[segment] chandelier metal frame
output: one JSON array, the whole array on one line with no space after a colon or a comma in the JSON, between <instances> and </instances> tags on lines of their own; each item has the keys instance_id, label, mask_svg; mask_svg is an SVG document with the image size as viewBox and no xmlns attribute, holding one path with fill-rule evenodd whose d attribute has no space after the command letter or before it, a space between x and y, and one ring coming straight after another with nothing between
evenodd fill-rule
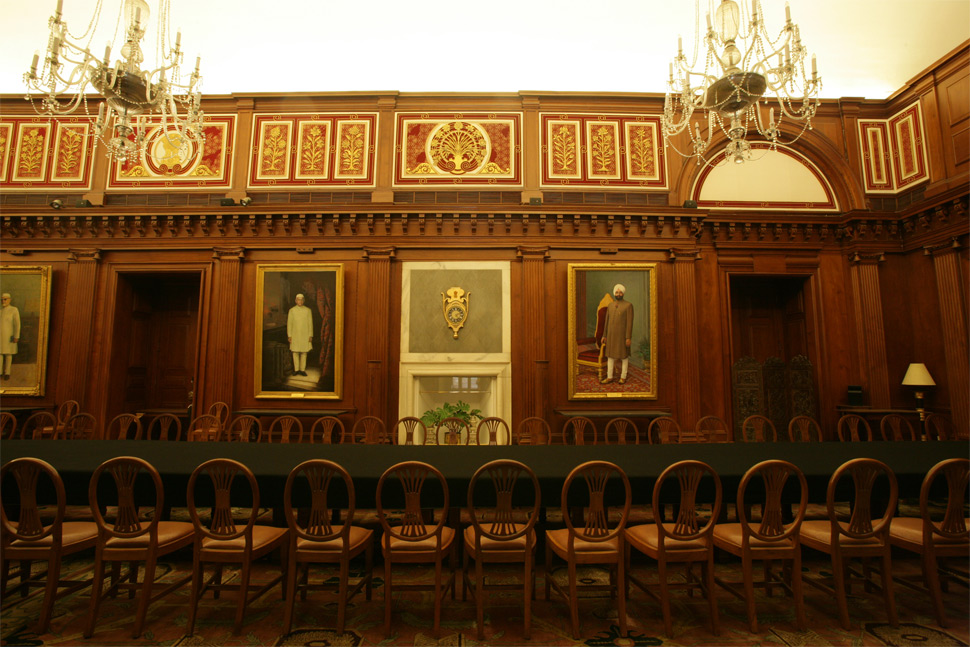
<instances>
[{"instance_id":1,"label":"chandelier metal frame","mask_svg":"<svg viewBox=\"0 0 970 647\"><path fill-rule=\"evenodd\" d=\"M77 36L70 33L62 15L63 0L58 0L55 12L49 19L49 38L43 65L39 70L40 54L35 52L29 72L23 75L28 91L26 97L39 115L51 117L73 114L82 106L93 124L93 132L105 145L108 156L119 163L134 160L146 152L148 135L154 128L179 155L186 156L193 145L204 144L204 114L201 108L201 92L200 57L186 83L182 79L181 32L177 32L173 48L168 45L171 34L169 27L170 0L159 0L156 53L156 67L148 71L141 68L145 58L142 46L150 13L146 0L123 0L115 28L115 38L120 28L124 29L124 43L120 49L121 57L111 64L112 41L107 45L102 58L91 52L91 44L100 21L103 0L98 0L94 14L84 34ZM89 111L87 90L89 85L103 97L96 117Z\"/></svg>"},{"instance_id":2,"label":"chandelier metal frame","mask_svg":"<svg viewBox=\"0 0 970 647\"><path fill-rule=\"evenodd\" d=\"M786 2L786 21L777 37L771 38L766 29L760 0L740 0L744 11L735 0L724 0L714 9L714 0L709 0L706 31L702 43L700 39L700 0L695 1L695 32L693 56L689 62L683 50L682 39L678 37L678 52L670 66L662 123L665 145L684 157L709 162L712 158L709 152L715 134L721 132L729 141L723 151L726 159L739 163L752 159L751 146L746 137L752 130L762 136L773 151L780 144L791 144L812 128L812 122L820 103L818 96L821 86L814 54L811 58L811 74L806 73L807 50L801 40L799 27L792 22L789 7ZM786 121L802 124L800 130L787 140L782 137L782 124ZM677 137L686 132L689 137L690 149L683 151L677 147ZM706 112L706 131L694 117L696 112ZM698 64L703 47L703 68Z\"/></svg>"}]
</instances>

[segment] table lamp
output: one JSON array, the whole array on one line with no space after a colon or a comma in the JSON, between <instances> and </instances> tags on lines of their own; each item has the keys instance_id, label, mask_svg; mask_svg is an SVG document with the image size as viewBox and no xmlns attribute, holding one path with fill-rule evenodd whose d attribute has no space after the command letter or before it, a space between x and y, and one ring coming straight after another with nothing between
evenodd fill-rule
<instances>
[{"instance_id":1,"label":"table lamp","mask_svg":"<svg viewBox=\"0 0 970 647\"><path fill-rule=\"evenodd\" d=\"M925 410L923 406L923 402L926 387L935 386L936 384L926 367L924 363L911 363L908 368L902 381L902 385L915 387L915 396L917 403L917 410L921 425L922 425L925 419Z\"/></svg>"}]
</instances>

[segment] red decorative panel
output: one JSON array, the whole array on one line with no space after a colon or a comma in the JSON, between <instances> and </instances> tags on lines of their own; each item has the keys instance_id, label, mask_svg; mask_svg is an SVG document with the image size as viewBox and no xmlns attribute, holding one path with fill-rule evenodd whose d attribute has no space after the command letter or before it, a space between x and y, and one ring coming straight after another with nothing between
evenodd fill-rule
<instances>
[{"instance_id":1,"label":"red decorative panel","mask_svg":"<svg viewBox=\"0 0 970 647\"><path fill-rule=\"evenodd\" d=\"M588 114L562 114L540 113L542 156L542 186L611 187L628 189L632 187L667 188L665 163L659 117L638 115Z\"/></svg>"},{"instance_id":2,"label":"red decorative panel","mask_svg":"<svg viewBox=\"0 0 970 647\"><path fill-rule=\"evenodd\" d=\"M929 177L920 106L919 101L888 119L890 135L893 144L895 163L895 177L897 190L902 190Z\"/></svg>"},{"instance_id":3,"label":"red decorative panel","mask_svg":"<svg viewBox=\"0 0 970 647\"><path fill-rule=\"evenodd\" d=\"M332 186L348 185L375 186L376 142L378 115L374 113L361 114L325 113L308 114L284 113L280 114L255 114L248 186L254 188L305 186L309 185Z\"/></svg>"},{"instance_id":4,"label":"red decorative panel","mask_svg":"<svg viewBox=\"0 0 970 647\"><path fill-rule=\"evenodd\" d=\"M872 193L897 193L929 178L926 145L924 136L920 105L918 101L888 119L882 120L859 120L859 133L866 191Z\"/></svg>"},{"instance_id":5,"label":"red decorative panel","mask_svg":"<svg viewBox=\"0 0 970 647\"><path fill-rule=\"evenodd\" d=\"M490 185L521 186L521 113L423 113L396 113L396 147L394 185L399 186L432 185Z\"/></svg>"},{"instance_id":6,"label":"red decorative panel","mask_svg":"<svg viewBox=\"0 0 970 647\"><path fill-rule=\"evenodd\" d=\"M165 134L158 119L151 118L148 128L145 152L136 159L123 163L111 162L108 185L108 189L143 190L153 190L170 187L208 189L230 186L232 155L235 133L236 115L213 115L207 114L203 128L205 136L204 144L189 141L185 147L177 136Z\"/></svg>"},{"instance_id":7,"label":"red decorative panel","mask_svg":"<svg viewBox=\"0 0 970 647\"><path fill-rule=\"evenodd\" d=\"M91 182L91 159L94 148L94 139L89 121L77 118L13 118L1 117L0 122L0 187L7 191L26 190L30 191L71 190L89 190Z\"/></svg>"},{"instance_id":8,"label":"red decorative panel","mask_svg":"<svg viewBox=\"0 0 970 647\"><path fill-rule=\"evenodd\" d=\"M859 120L859 132L866 192L891 192L895 190L893 179L892 161L889 145L887 123L883 120Z\"/></svg>"}]
</instances>

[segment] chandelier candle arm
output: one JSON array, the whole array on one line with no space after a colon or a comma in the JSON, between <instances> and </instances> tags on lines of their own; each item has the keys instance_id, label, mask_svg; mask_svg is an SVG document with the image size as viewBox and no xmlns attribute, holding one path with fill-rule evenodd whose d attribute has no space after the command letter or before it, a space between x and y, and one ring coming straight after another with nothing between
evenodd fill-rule
<instances>
[{"instance_id":1,"label":"chandelier candle arm","mask_svg":"<svg viewBox=\"0 0 970 647\"><path fill-rule=\"evenodd\" d=\"M158 59L153 70L143 70L144 55L142 45L151 11L146 0L125 0L121 17L124 22L124 43L119 49L121 57L111 63L112 43L108 41L102 58L96 57L86 45L72 39L62 15L63 0L58 0L54 14L49 20L50 33L47 52L42 69L39 51L34 54L29 71L23 76L28 92L26 97L40 115L50 117L72 114L83 104L96 136L104 143L109 156L119 163L136 161L147 154L149 128L160 128L162 137L184 157L194 146L197 151L204 143L204 114L201 108L200 56L187 84L181 81L181 32L177 31L174 49L169 49L164 41L170 32L167 25L170 0L159 0ZM103 97L96 117L88 111L86 93L92 90ZM99 1L88 29L92 41L100 19L101 4ZM179 104L185 108L184 116L178 113Z\"/></svg>"}]
</instances>

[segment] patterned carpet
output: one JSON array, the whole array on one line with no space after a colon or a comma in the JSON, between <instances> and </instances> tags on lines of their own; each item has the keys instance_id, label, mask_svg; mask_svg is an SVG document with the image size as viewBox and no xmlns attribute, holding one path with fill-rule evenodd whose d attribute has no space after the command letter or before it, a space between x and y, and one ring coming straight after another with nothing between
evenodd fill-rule
<instances>
[{"instance_id":1,"label":"patterned carpet","mask_svg":"<svg viewBox=\"0 0 970 647\"><path fill-rule=\"evenodd\" d=\"M675 591L672 607L674 627L672 637L664 637L659 607L635 588L628 603L629 628L626 636L619 633L614 602L605 594L595 594L580 601L581 641L571 639L567 607L561 600L543 600L543 574L540 567L537 585L538 599L533 605L532 639L522 639L522 603L519 593L494 591L486 597L484 642L476 641L475 608L472 601L448 600L443 611L440 638L433 637L431 594L408 592L394 594L392 637L385 640L383 628L382 566L376 564L374 599L368 603L361 594L348 607L346 632L336 633L336 600L332 593L312 593L306 602L297 600L292 633L281 635L284 605L278 587L250 606L241 635L232 636L236 597L231 592L216 600L209 595L201 603L194 636L186 635L189 593L187 586L151 605L143 637L134 642L130 636L136 600L120 597L104 602L94 637L85 641L82 636L88 610L89 588L67 596L56 603L50 633L41 636L34 633L43 591L34 589L30 596L9 595L3 600L0 635L2 645L163 645L167 646L250 645L350 646L363 645L584 645L590 647L680 645L813 645L864 646L967 645L970 632L967 589L955 585L944 595L951 626L945 630L936 626L929 600L917 592L897 584L895 593L901 625L895 629L887 624L880 596L855 587L849 604L853 630L846 632L839 627L834 600L814 587L804 587L810 631L797 631L791 600L777 592L770 598L758 591L759 634L748 633L744 603L722 589L717 590L721 627L720 636L711 635L704 599ZM162 580L172 581L191 568L191 551L176 553L158 569ZM739 562L719 554L716 575L726 580L740 580ZM916 575L920 572L918 560L902 555L894 559L894 576ZM805 571L815 575L826 574L828 564L825 557L806 551ZM91 556L66 562L65 572L78 578L89 577ZM396 570L395 583L427 578L430 570L422 566ZM269 559L256 564L254 582L270 580L278 566ZM652 582L656 567L636 560L633 570ZM597 581L606 576L596 568L581 571L580 580ZM485 570L489 580L512 577L500 567ZM224 581L237 577L239 572L227 570ZM552 577L564 577L563 569L555 569ZM313 571L317 579L333 571Z\"/></svg>"}]
</instances>

